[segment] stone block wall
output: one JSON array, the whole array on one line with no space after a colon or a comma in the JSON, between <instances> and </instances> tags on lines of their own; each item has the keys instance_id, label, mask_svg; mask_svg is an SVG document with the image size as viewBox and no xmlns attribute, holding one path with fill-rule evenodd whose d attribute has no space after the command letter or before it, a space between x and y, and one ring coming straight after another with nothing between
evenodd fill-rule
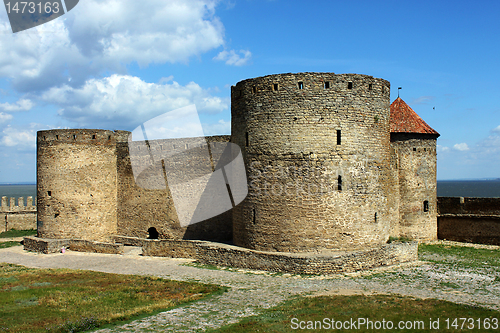
<instances>
[{"instance_id":1,"label":"stone block wall","mask_svg":"<svg viewBox=\"0 0 500 333\"><path fill-rule=\"evenodd\" d=\"M398 230L396 235L409 237L416 240L431 240L437 238L437 204L436 200L437 196L436 163L436 140L437 136L424 134L391 133L391 146L393 150L394 159L393 163L397 163L397 182L399 190L399 209Z\"/></svg>"},{"instance_id":2,"label":"stone block wall","mask_svg":"<svg viewBox=\"0 0 500 333\"><path fill-rule=\"evenodd\" d=\"M500 198L479 198L457 197L438 197L438 221L437 225L438 231L438 238L455 241L477 243L496 245L500 245Z\"/></svg>"},{"instance_id":3,"label":"stone block wall","mask_svg":"<svg viewBox=\"0 0 500 333\"><path fill-rule=\"evenodd\" d=\"M33 205L33 199L31 196L27 197L26 205L23 197L19 197L17 205L14 197L9 197L4 196L1 198L0 213L0 232L8 231L12 229L21 230L37 229L37 217L36 206Z\"/></svg>"},{"instance_id":4,"label":"stone block wall","mask_svg":"<svg viewBox=\"0 0 500 333\"><path fill-rule=\"evenodd\" d=\"M143 142L119 143L117 147L118 201L118 221L117 234L125 236L144 238L150 237L148 230L153 227L158 233L158 239L195 239L219 241L229 241L232 237L232 213L229 211L201 222L185 227L181 227L170 190L170 187L207 174L213 172L213 161L203 159L209 158L207 144L229 142L231 136L213 136L204 138L173 139L165 140L150 140L148 148ZM132 162L143 171L139 177L135 180L132 168ZM150 152L157 156L164 156L163 160L152 163ZM175 175L169 174L166 181L164 172L164 168ZM196 207L197 201L191 204Z\"/></svg>"},{"instance_id":5,"label":"stone block wall","mask_svg":"<svg viewBox=\"0 0 500 333\"><path fill-rule=\"evenodd\" d=\"M388 81L364 75L324 73L273 74L272 75L241 81L231 91L232 141L242 148L250 185L248 197L233 210L233 232L235 244L252 249L271 251L312 251L319 248L335 249L360 248L385 243L388 237L395 203L390 203L390 197L395 195L390 168L389 90L390 86Z\"/></svg>"},{"instance_id":6,"label":"stone block wall","mask_svg":"<svg viewBox=\"0 0 500 333\"><path fill-rule=\"evenodd\" d=\"M203 264L288 273L301 274L334 274L351 272L383 266L393 265L417 260L417 254L418 246L417 242L407 243L393 243L358 251L346 252L300 253L265 252L228 245L204 241L162 240L148 240L143 242L143 256L161 256L177 258L187 258L194 259Z\"/></svg>"},{"instance_id":7,"label":"stone block wall","mask_svg":"<svg viewBox=\"0 0 500 333\"><path fill-rule=\"evenodd\" d=\"M39 131L37 135L37 204L39 225L38 230L39 237L60 239L75 238L97 241L107 241L112 234L117 233L117 168L116 147L117 143L126 140L128 132L117 131L82 129Z\"/></svg>"}]
</instances>

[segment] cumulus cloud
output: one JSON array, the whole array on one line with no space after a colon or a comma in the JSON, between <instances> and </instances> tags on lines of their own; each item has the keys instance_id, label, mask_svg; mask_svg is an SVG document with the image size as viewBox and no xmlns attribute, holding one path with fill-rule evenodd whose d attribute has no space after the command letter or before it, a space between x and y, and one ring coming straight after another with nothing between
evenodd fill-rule
<instances>
[{"instance_id":1,"label":"cumulus cloud","mask_svg":"<svg viewBox=\"0 0 500 333\"><path fill-rule=\"evenodd\" d=\"M4 123L12 119L13 117L12 115L1 112L0 113L0 124Z\"/></svg>"},{"instance_id":2,"label":"cumulus cloud","mask_svg":"<svg viewBox=\"0 0 500 333\"><path fill-rule=\"evenodd\" d=\"M493 129L492 131L496 133L499 133L500 135L500 124L499 126Z\"/></svg>"},{"instance_id":3,"label":"cumulus cloud","mask_svg":"<svg viewBox=\"0 0 500 333\"><path fill-rule=\"evenodd\" d=\"M126 75L114 75L101 79L89 79L81 88L74 88L67 85L51 88L42 95L42 100L60 106L59 115L68 120L75 122L80 126L89 126L94 127L98 125L110 128L130 129L148 120L166 112L184 107L194 103L200 113L218 113L229 108L229 98L222 98L210 95L208 90L202 88L192 81L184 86L168 78L159 84L146 82L137 77Z\"/></svg>"},{"instance_id":4,"label":"cumulus cloud","mask_svg":"<svg viewBox=\"0 0 500 333\"><path fill-rule=\"evenodd\" d=\"M7 111L7 112L24 111L29 111L34 105L34 104L31 100L27 99L22 99L20 100L19 100L15 103L0 103L0 110Z\"/></svg>"},{"instance_id":5,"label":"cumulus cloud","mask_svg":"<svg viewBox=\"0 0 500 333\"><path fill-rule=\"evenodd\" d=\"M252 55L250 51L246 50L241 50L238 52L231 50L229 51L225 50L220 52L217 56L213 58L214 60L223 61L228 65L238 66L242 66L247 64L250 60Z\"/></svg>"},{"instance_id":6,"label":"cumulus cloud","mask_svg":"<svg viewBox=\"0 0 500 333\"><path fill-rule=\"evenodd\" d=\"M36 147L36 134L37 130L48 128L40 124L32 123L26 128L16 128L9 126L3 129L2 134L0 141L0 145L7 147L12 147L18 150L24 150L33 151Z\"/></svg>"},{"instance_id":7,"label":"cumulus cloud","mask_svg":"<svg viewBox=\"0 0 500 333\"><path fill-rule=\"evenodd\" d=\"M460 144L455 144L453 147L453 149L460 151L468 151L469 149L468 145L465 143L458 143Z\"/></svg>"},{"instance_id":8,"label":"cumulus cloud","mask_svg":"<svg viewBox=\"0 0 500 333\"><path fill-rule=\"evenodd\" d=\"M62 17L37 27L14 34L10 33L0 34L0 50L9 50L0 53L0 76L9 77L17 89L24 91L37 89L41 90L70 81L73 86L81 85L88 77L107 70L124 72L126 63L137 62L141 67L154 63L186 63L192 57L223 45L224 39L224 27L215 14L216 0L147 0L143 1L127 0L83 0L69 13ZM0 31L11 31L6 14L0 16Z\"/></svg>"}]
</instances>

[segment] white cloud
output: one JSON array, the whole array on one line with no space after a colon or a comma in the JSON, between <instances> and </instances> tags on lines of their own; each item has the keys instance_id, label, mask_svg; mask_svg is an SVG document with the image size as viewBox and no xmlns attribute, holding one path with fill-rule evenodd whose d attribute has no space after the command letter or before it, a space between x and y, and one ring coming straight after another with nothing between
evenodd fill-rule
<instances>
[{"instance_id":1,"label":"white cloud","mask_svg":"<svg viewBox=\"0 0 500 333\"><path fill-rule=\"evenodd\" d=\"M136 62L141 66L146 66L152 63L186 63L192 57L221 46L224 42L224 27L215 14L216 0L147 0L143 1L129 0L86 0L80 2L72 11L60 18L34 28L14 34L10 33L0 34L0 76L10 77L15 87L23 91L43 89L70 81L75 86L81 84L90 76L96 75L106 70L124 72L126 63ZM7 18L4 13L0 18L0 31L11 31Z\"/></svg>"},{"instance_id":2,"label":"white cloud","mask_svg":"<svg viewBox=\"0 0 500 333\"><path fill-rule=\"evenodd\" d=\"M500 134L500 124L499 126L493 129L492 131Z\"/></svg>"},{"instance_id":3,"label":"white cloud","mask_svg":"<svg viewBox=\"0 0 500 333\"><path fill-rule=\"evenodd\" d=\"M453 147L453 149L460 151L468 151L469 149L468 145L465 143L461 143L459 144L455 144Z\"/></svg>"},{"instance_id":4,"label":"white cloud","mask_svg":"<svg viewBox=\"0 0 500 333\"><path fill-rule=\"evenodd\" d=\"M29 129L24 128L20 129L7 126L2 132L2 137L0 140L0 144L7 147L14 147L18 150L33 150L36 146L36 133L40 126L39 124L30 124Z\"/></svg>"},{"instance_id":5,"label":"white cloud","mask_svg":"<svg viewBox=\"0 0 500 333\"><path fill-rule=\"evenodd\" d=\"M0 113L0 124L4 123L12 119L13 117L12 115L1 112Z\"/></svg>"},{"instance_id":6,"label":"white cloud","mask_svg":"<svg viewBox=\"0 0 500 333\"><path fill-rule=\"evenodd\" d=\"M0 103L0 108L4 111L10 112L17 111L29 111L34 105L34 103L28 99L20 99L22 100L18 100L15 104L9 103Z\"/></svg>"},{"instance_id":7,"label":"white cloud","mask_svg":"<svg viewBox=\"0 0 500 333\"><path fill-rule=\"evenodd\" d=\"M90 79L80 88L73 88L67 85L50 89L41 96L43 100L60 106L59 115L84 127L91 126L91 127L102 126L109 128L131 129L148 120L166 112L192 104L196 105L198 111L202 113L217 113L229 108L229 98L222 98L210 95L208 90L201 88L198 84L191 82L184 86L170 80L162 84L148 83L135 76L113 74L112 76L101 79Z\"/></svg>"},{"instance_id":8,"label":"white cloud","mask_svg":"<svg viewBox=\"0 0 500 333\"><path fill-rule=\"evenodd\" d=\"M448 147L443 146L439 145L437 145L437 151L440 152L445 152L450 150L450 148Z\"/></svg>"},{"instance_id":9,"label":"white cloud","mask_svg":"<svg viewBox=\"0 0 500 333\"><path fill-rule=\"evenodd\" d=\"M220 52L217 56L212 59L216 60L223 61L228 65L240 66L245 65L250 61L252 55L250 51L246 50L241 50L237 53L236 51L232 50L229 51L225 50Z\"/></svg>"},{"instance_id":10,"label":"white cloud","mask_svg":"<svg viewBox=\"0 0 500 333\"><path fill-rule=\"evenodd\" d=\"M221 118L217 123L213 124L203 124L203 129L205 136L220 135L230 135L231 133L231 121L225 121Z\"/></svg>"}]
</instances>

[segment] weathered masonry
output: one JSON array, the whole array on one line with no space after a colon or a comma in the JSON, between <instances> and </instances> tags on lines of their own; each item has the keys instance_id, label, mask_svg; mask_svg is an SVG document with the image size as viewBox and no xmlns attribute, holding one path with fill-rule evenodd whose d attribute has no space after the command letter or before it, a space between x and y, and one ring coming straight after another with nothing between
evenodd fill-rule
<instances>
[{"instance_id":1,"label":"weathered masonry","mask_svg":"<svg viewBox=\"0 0 500 333\"><path fill-rule=\"evenodd\" d=\"M37 225L37 215L36 206L33 205L33 198L30 196L27 197L26 206L25 204L24 197L19 197L16 206L16 198L3 196L1 197L0 214L0 232L8 231L12 229L21 230L36 229Z\"/></svg>"},{"instance_id":2,"label":"weathered masonry","mask_svg":"<svg viewBox=\"0 0 500 333\"><path fill-rule=\"evenodd\" d=\"M321 248L338 249L364 248L385 243L389 236L407 236L419 240L436 238L436 138L440 135L433 130L405 103L399 98L390 106L390 82L365 75L322 73L301 73L272 75L242 81L232 88L232 141L242 147L250 181L248 198L233 210L234 244L254 249L297 252Z\"/></svg>"},{"instance_id":3,"label":"weathered masonry","mask_svg":"<svg viewBox=\"0 0 500 333\"><path fill-rule=\"evenodd\" d=\"M439 134L431 128L399 97L390 105L390 82L367 75L323 73L291 73L265 76L241 81L231 88L231 136L207 137L208 142L233 142L241 148L247 173L249 192L245 200L230 211L208 220L186 227L180 226L169 189L149 190L136 184L131 167L131 157L140 163L148 158L148 153L128 143L130 132L83 129L39 131L37 136L38 230L40 238L145 244L147 253L176 256L174 247L181 246L201 254L206 247L183 242L188 240L229 241L250 251L296 252L363 250L381 248L390 237L408 236L416 240L437 239L436 202L436 140ZM156 149L196 149L176 140L161 140ZM391 259L375 259L376 265L410 258L399 254ZM161 175L151 174L151 178L136 181L157 181ZM220 253L244 253L236 250ZM179 163L166 160L161 163Z\"/></svg>"}]
</instances>

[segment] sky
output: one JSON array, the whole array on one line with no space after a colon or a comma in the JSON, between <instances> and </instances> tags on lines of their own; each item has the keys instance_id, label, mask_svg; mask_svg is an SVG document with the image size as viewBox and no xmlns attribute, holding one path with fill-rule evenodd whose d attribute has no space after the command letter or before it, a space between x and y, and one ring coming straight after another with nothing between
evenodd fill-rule
<instances>
[{"instance_id":1,"label":"sky","mask_svg":"<svg viewBox=\"0 0 500 333\"><path fill-rule=\"evenodd\" d=\"M433 128L441 134L438 140L438 180L500 178L500 105L499 100L500 56L500 1L375 1L215 0L81 0L72 11L48 23L13 34L5 8L0 8L0 183L36 182L36 131L60 128L88 128L132 130L144 122L168 111L194 104L199 113L205 135L230 134L230 87L241 80L270 74L306 72L358 73L385 79L391 83L391 102L397 97L400 86L400 97Z\"/></svg>"}]
</instances>

